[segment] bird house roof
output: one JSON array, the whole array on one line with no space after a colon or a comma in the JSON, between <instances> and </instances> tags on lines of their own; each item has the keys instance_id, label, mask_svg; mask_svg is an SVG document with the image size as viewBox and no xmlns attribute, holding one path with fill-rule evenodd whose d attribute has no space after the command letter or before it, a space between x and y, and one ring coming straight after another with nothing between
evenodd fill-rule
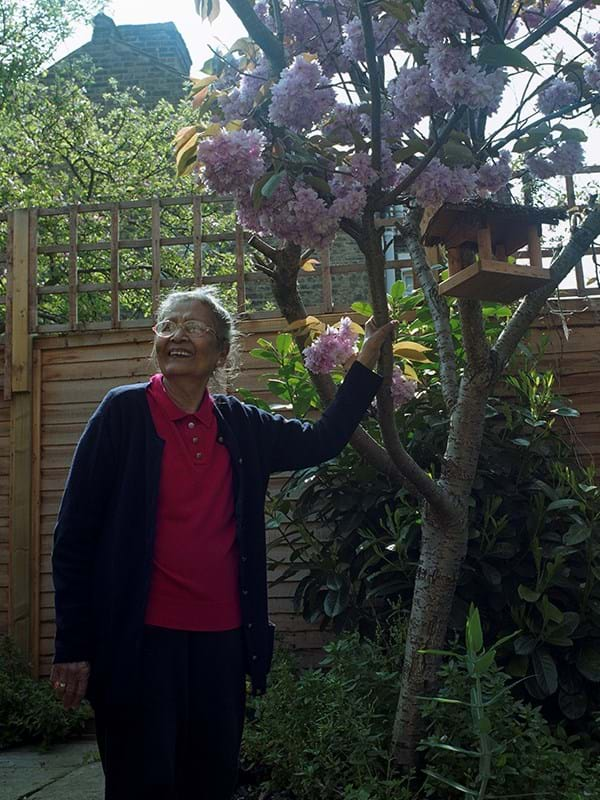
<instances>
[{"instance_id":1,"label":"bird house roof","mask_svg":"<svg viewBox=\"0 0 600 800\"><path fill-rule=\"evenodd\" d=\"M526 205L502 204L487 200L485 201L470 201L458 204L447 203L432 213L425 212L421 226L424 246L433 246L443 244L448 247L459 247L464 244L477 244L477 231L483 227L490 227L493 247L501 243L504 247L507 255L522 248L528 242L528 228L532 225L550 224L554 225L566 217L566 209L559 207L537 207Z\"/></svg>"}]
</instances>

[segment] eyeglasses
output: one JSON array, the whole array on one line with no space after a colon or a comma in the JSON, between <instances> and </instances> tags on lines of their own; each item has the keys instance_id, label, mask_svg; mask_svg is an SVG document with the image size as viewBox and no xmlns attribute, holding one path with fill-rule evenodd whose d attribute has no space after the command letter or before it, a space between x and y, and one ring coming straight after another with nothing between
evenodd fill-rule
<instances>
[{"instance_id":1,"label":"eyeglasses","mask_svg":"<svg viewBox=\"0 0 600 800\"><path fill-rule=\"evenodd\" d=\"M158 322L152 329L155 334L162 338L168 338L173 336L180 327L185 333L192 338L203 338L211 334L217 339L219 338L215 330L212 328L197 320L192 319L179 323L169 319L165 319Z\"/></svg>"}]
</instances>

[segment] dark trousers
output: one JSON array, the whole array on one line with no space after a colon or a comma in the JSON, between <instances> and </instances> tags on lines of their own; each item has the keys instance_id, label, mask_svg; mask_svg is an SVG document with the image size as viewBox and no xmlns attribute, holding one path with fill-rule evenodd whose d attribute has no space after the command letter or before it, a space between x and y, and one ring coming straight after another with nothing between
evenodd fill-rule
<instances>
[{"instance_id":1,"label":"dark trousers","mask_svg":"<svg viewBox=\"0 0 600 800\"><path fill-rule=\"evenodd\" d=\"M142 669L139 703L129 706L111 707L95 704L97 740L105 776L105 800L230 800L237 783L239 752L245 711L245 684L242 630L219 632L190 632L147 626L144 630Z\"/></svg>"}]
</instances>

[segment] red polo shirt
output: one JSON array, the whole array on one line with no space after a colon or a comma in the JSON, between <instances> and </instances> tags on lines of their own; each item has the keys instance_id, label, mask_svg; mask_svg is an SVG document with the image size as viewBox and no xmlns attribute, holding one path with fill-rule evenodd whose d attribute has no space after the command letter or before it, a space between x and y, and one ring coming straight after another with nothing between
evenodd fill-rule
<instances>
[{"instance_id":1,"label":"red polo shirt","mask_svg":"<svg viewBox=\"0 0 600 800\"><path fill-rule=\"evenodd\" d=\"M161 373L151 378L147 393L150 409L157 433L165 442L162 459L157 514L157 521L150 591L145 618L147 624L177 629L200 631L217 631L234 629L241 626L239 587L238 547L236 541L232 474L229 453L219 437L212 399L207 390L197 413L190 414L179 408L168 396L163 386Z\"/></svg>"}]
</instances>

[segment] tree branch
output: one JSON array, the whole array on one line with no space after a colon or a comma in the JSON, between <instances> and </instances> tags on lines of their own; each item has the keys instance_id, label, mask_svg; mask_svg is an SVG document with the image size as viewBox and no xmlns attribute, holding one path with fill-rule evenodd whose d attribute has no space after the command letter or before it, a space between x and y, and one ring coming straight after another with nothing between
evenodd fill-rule
<instances>
[{"instance_id":1,"label":"tree branch","mask_svg":"<svg viewBox=\"0 0 600 800\"><path fill-rule=\"evenodd\" d=\"M286 66L286 61L283 43L269 29L260 19L254 10L252 3L247 0L227 0L229 5L243 24L252 40L260 47L271 64L274 73L278 75Z\"/></svg>"},{"instance_id":2,"label":"tree branch","mask_svg":"<svg viewBox=\"0 0 600 800\"><path fill-rule=\"evenodd\" d=\"M421 214L420 210L415 209L409 212L409 219L405 225L399 225L400 234L409 254L420 283L432 317L438 345L438 351L440 362L440 378L443 395L448 411L452 411L456 403L458 392L458 381L455 348L450 326L449 309L446 300L439 294L435 277L431 268L427 261L420 236L419 225Z\"/></svg>"},{"instance_id":3,"label":"tree branch","mask_svg":"<svg viewBox=\"0 0 600 800\"><path fill-rule=\"evenodd\" d=\"M600 234L600 206L595 206L589 213L582 225L572 232L570 239L551 264L551 280L544 286L526 296L521 302L517 310L507 324L491 351L494 362L493 381L498 378L513 354L519 342L531 324L539 314L544 303Z\"/></svg>"},{"instance_id":4,"label":"tree branch","mask_svg":"<svg viewBox=\"0 0 600 800\"><path fill-rule=\"evenodd\" d=\"M518 50L522 52L545 36L546 33L551 30L572 13L584 6L587 0L574 0L570 4L557 12L546 20L525 38L516 48Z\"/></svg>"},{"instance_id":5,"label":"tree branch","mask_svg":"<svg viewBox=\"0 0 600 800\"><path fill-rule=\"evenodd\" d=\"M504 37L496 21L491 15L483 0L473 0L473 3L476 8L479 15L485 23L487 27L487 31L497 43L504 43Z\"/></svg>"},{"instance_id":6,"label":"tree branch","mask_svg":"<svg viewBox=\"0 0 600 800\"><path fill-rule=\"evenodd\" d=\"M359 2L359 9L364 38L368 72L369 77L371 129L372 154L371 161L373 169L379 173L381 166L381 92L375 42L370 9L364 2Z\"/></svg>"}]
</instances>

